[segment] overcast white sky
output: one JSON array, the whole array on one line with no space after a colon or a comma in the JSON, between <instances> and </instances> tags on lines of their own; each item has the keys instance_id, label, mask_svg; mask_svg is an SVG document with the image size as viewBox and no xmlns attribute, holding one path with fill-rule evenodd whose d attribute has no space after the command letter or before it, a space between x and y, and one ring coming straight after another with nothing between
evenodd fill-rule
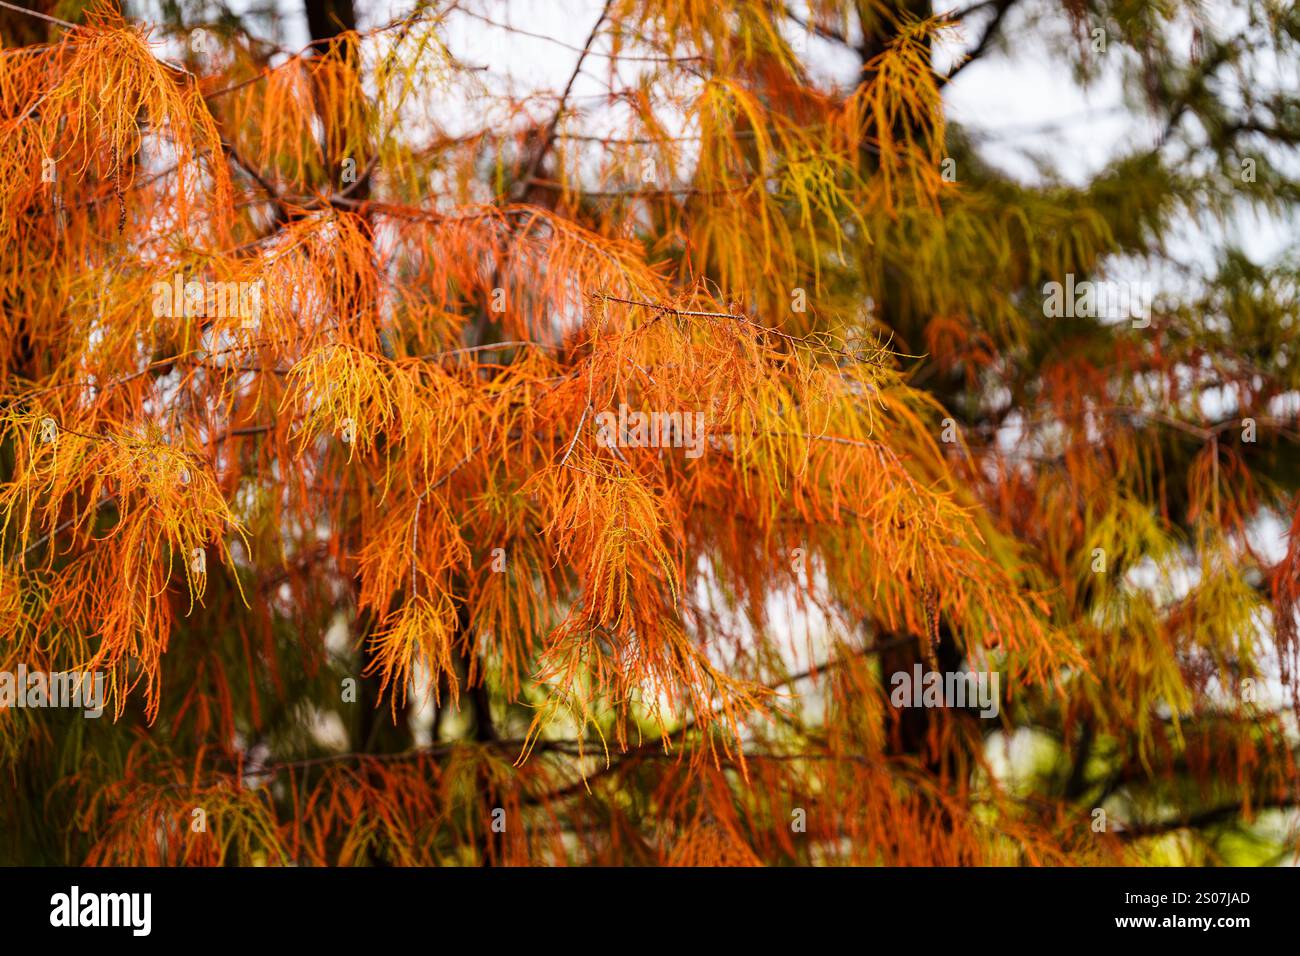
<instances>
[{"instance_id":1,"label":"overcast white sky","mask_svg":"<svg viewBox=\"0 0 1300 956\"><path fill-rule=\"evenodd\" d=\"M1099 76L1085 88L1077 83L1067 60L1052 46L1071 30L1060 4L1037 0L1023 0L1009 14L1002 33L1011 39L962 72L945 92L950 118L973 132L987 161L1027 181L1038 177L1035 158L1046 157L1064 179L1081 184L1118 153L1154 143L1157 126L1134 107L1138 92L1124 90L1117 70L1107 67L1106 55L1098 57ZM601 0L502 0L482 7L492 18L556 39L558 43L520 35L460 16L450 36L450 47L466 61L490 65L494 73L508 75L516 90L561 88L572 71L578 53L562 45L581 46L601 10ZM1230 230L1232 236L1256 261L1268 261L1294 242L1294 225L1250 216ZM812 37L805 39L811 64L827 75L850 80L858 67L854 57L834 44ZM301 0L270 0L280 12L278 42L296 50L309 40ZM382 25L410 11L409 0L357 0L362 29ZM1205 21L1222 29L1245 19L1245 5L1231 0L1206 0ZM1176 253L1209 264L1210 237L1190 225ZM971 20L967 36L935 54L941 72L979 36L984 20ZM580 75L573 90L575 100L602 95L604 65L591 64L594 76ZM1274 80L1300 84L1300 64L1273 64ZM265 6L264 0L231 0L236 11ZM1146 275L1161 286L1163 277Z\"/></svg>"}]
</instances>

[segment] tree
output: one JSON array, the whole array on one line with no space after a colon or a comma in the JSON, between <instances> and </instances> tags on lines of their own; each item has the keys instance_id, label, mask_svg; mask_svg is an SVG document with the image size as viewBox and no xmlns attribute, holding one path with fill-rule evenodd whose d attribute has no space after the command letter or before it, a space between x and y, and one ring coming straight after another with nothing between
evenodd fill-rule
<instances>
[{"instance_id":1,"label":"tree","mask_svg":"<svg viewBox=\"0 0 1300 956\"><path fill-rule=\"evenodd\" d=\"M0 355L4 357L0 596L10 625L0 672L103 674L106 720L29 704L0 711L0 759L22 798L4 803L3 857L16 862L397 864L720 863L1048 864L1282 859L1295 844L1281 814L1295 803L1296 625L1300 564L1292 537L1272 556L1260 536L1296 513L1295 263L1258 264L1231 246L1157 302L1108 278L1124 259L1186 266L1171 242L1188 215L1226 224L1244 207L1289 213L1297 195L1285 161L1300 137L1295 86L1268 82L1300 42L1300 12L1259 0L1241 25L1208 23L1197 5L1071 0L1026 19L1015 0L937 12L917 0L821 0L801 8L763 0L605 0L580 46L472 3L420 3L396 21L368 24L349 0L307 0L309 45L294 51L265 38L255 15L172 4L152 27L105 5L3 11ZM945 120L944 86L1000 47L1010 23L1054 37L1082 83L1106 64L1137 80L1164 134L1080 184L1020 182L989 164L971 137ZM540 97L499 82L512 64L472 62L451 40L462 27L537 37L573 62L567 83ZM822 77L809 43L856 58L849 82ZM940 73L933 50L962 28L970 57Z\"/></svg>"}]
</instances>

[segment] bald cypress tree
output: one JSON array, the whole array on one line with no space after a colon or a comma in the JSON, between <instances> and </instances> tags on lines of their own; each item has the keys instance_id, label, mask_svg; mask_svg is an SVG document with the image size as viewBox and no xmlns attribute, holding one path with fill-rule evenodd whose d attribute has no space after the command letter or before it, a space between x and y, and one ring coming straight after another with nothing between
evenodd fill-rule
<instances>
[{"instance_id":1,"label":"bald cypress tree","mask_svg":"<svg viewBox=\"0 0 1300 956\"><path fill-rule=\"evenodd\" d=\"M576 39L496 5L420 3L392 22L348 0L308 1L304 46L262 16L171 4L158 14L109 6L0 7L0 290L0 601L7 612L0 673L43 676L0 686L0 764L20 797L0 807L0 860L104 864L999 864L1272 862L1293 853L1297 687L1295 258L1255 261L1227 239L1244 216L1293 214L1300 13L1264 0L1217 20L1194 3L997 0L948 11L913 1L613 0L585 8ZM1115 145L1110 163L1079 181L1053 156L1032 180L1004 173L975 133L949 120L944 96L977 65L1026 38L1047 45L1064 80L1120 76L1153 136ZM503 49L513 36L565 64L553 86ZM50 675L89 674L89 707L54 706Z\"/></svg>"}]
</instances>

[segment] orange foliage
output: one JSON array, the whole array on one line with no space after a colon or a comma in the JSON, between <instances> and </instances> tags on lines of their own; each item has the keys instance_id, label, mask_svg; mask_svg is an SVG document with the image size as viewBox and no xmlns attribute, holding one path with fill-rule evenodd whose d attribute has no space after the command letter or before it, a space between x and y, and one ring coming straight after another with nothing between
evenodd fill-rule
<instances>
[{"instance_id":1,"label":"orange foliage","mask_svg":"<svg viewBox=\"0 0 1300 956\"><path fill-rule=\"evenodd\" d=\"M229 37L211 57L174 65L149 33L105 8L52 43L0 55L0 135L9 175L0 184L0 353L5 357L0 601L13 625L0 664L103 670L130 746L66 780L96 863L587 863L750 864L774 861L967 865L1129 860L1118 839L1092 838L1071 807L1035 805L1001 783L965 713L933 714L923 751L900 752L883 655L901 645L928 661L949 644L969 666L1001 672L1008 702L1074 685L1094 716L1149 731L1152 679L1175 701L1185 690L1153 632L1131 634L1065 608L1081 592L1071 555L1084 553L1109 476L1082 466L1067 496L1051 477L984 468L968 449L938 440L946 411L913 381L909 361L863 313L844 250L971 205L938 172L947 133L929 50L944 21L903 21L852 91L816 87L788 47L769 4L614 1L603 19L618 52L630 40L650 64L639 88L616 98L630 137L583 134L581 109L502 96L442 44L450 12L439 8L284 57ZM938 302L925 346L973 380L999 360L996 340ZM1195 509L1243 518L1251 502L1212 494L1231 459L1206 451ZM403 733L420 705L435 712L429 745L370 752L376 719ZM623 408L678 417L658 432L611 443L603 422ZM1073 365L1042 396L1057 412L1084 412L1093 387ZM457 100L477 124L468 135L442 125L434 100ZM39 744L40 732L1 716L7 751ZM330 717L348 729L349 743L320 744L309 732ZM653 167L672 188L640 188L627 171ZM1120 643L1153 661L1141 674L1119 664ZM1037 505L1058 495L1082 499L1046 521ZM1137 452L1120 443L1107 450L1122 470ZM791 807L812 821L795 847ZM340 704L340 680L370 690ZM194 807L205 809L205 839L188 825ZM1294 606L1295 575L1277 585ZM1081 439L1066 455L1097 454Z\"/></svg>"}]
</instances>

